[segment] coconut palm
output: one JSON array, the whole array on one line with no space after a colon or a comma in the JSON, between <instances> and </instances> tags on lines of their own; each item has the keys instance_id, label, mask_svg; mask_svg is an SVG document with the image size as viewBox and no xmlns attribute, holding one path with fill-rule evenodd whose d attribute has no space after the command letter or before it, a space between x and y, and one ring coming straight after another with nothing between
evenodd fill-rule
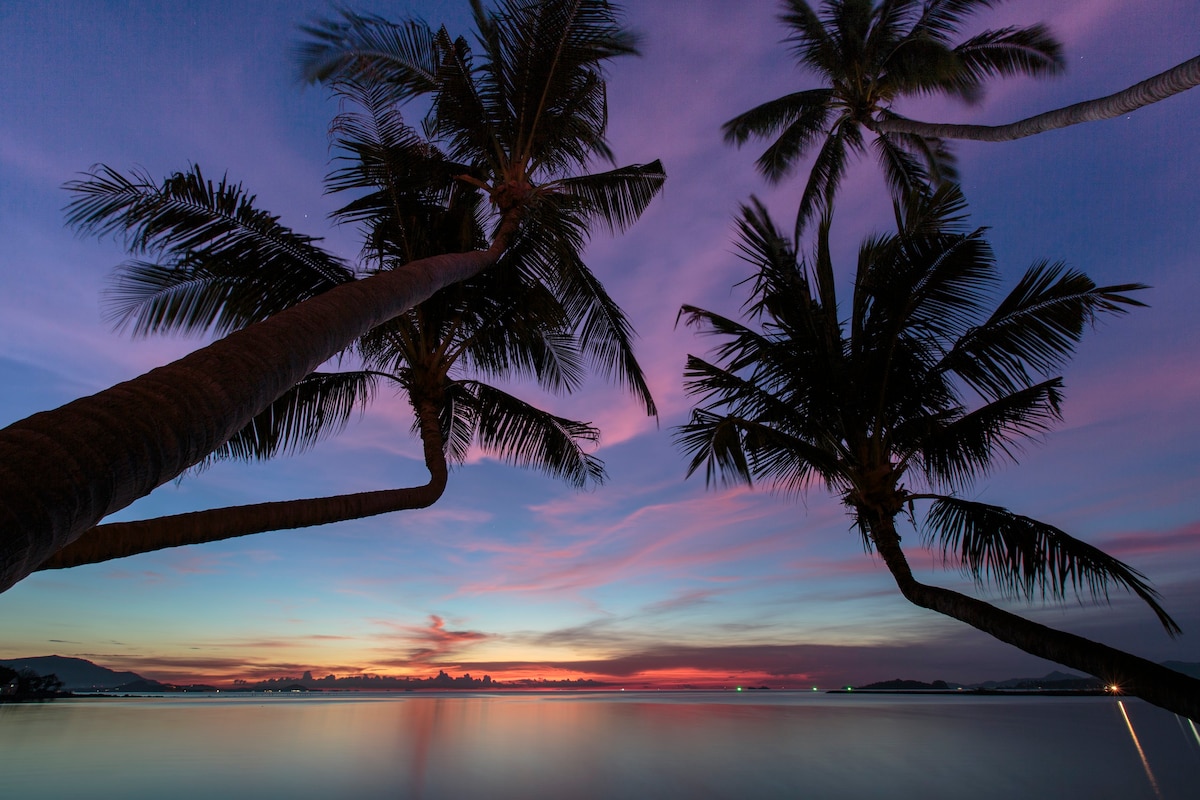
<instances>
[{"instance_id":1,"label":"coconut palm","mask_svg":"<svg viewBox=\"0 0 1200 800\"><path fill-rule=\"evenodd\" d=\"M876 135L872 145L897 202L908 202L915 187L956 178L953 157L945 140L1007 141L1076 124L1117 117L1200 84L1200 56L1111 95L1057 109L1004 125L992 126L920 122L904 117L893 107L896 100L938 93L975 103L981 99L985 79L1018 74L1047 77L1064 69L1060 45L1042 25L987 31L955 44L956 34L973 13L996 6L1001 0L824 0L818 13L807 0L785 0L781 18L798 65L817 74L825 86L799 91L755 107L724 124L725 140L740 146L752 138L774 140L758 161L759 170L773 182L781 180L820 142L797 217L796 236L831 200L852 156L865 152L864 130Z\"/></svg>"},{"instance_id":2,"label":"coconut palm","mask_svg":"<svg viewBox=\"0 0 1200 800\"><path fill-rule=\"evenodd\" d=\"M739 226L741 253L755 267L747 324L687 305L680 314L688 324L718 338L714 361L688 357L684 387L699 403L676 439L690 457L689 474L703 469L709 482L762 483L796 494L818 483L842 499L868 551L878 553L907 600L964 622L1035 655L1100 676L1149 701L1195 718L1200 714L1200 682L1127 653L1035 623L967 595L916 581L901 546L900 528L911 523L920 529L925 544L984 585L1023 599L1060 599L1073 592L1105 601L1111 588L1128 590L1145 602L1171 636L1180 632L1142 573L1055 527L1004 508L972 501L961 493L999 461L1015 459L1023 443L1044 433L1059 417L1063 381L1052 374L1067 360L1087 324L1097 315L1140 304L1129 295L1141 285L1097 286L1084 274L1056 263L1036 263L998 303L992 300L999 273L981 230L963 228L961 195L952 187L938 191L924 210L904 217L900 233L869 239L861 245L850 308L837 306L828 246L829 216L822 218L812 263L798 263L794 251L758 203L744 208Z\"/></svg>"},{"instance_id":3,"label":"coconut palm","mask_svg":"<svg viewBox=\"0 0 1200 800\"><path fill-rule=\"evenodd\" d=\"M434 295L429 301L369 333L362 343L367 369L326 374L315 372L283 396L205 461L263 459L304 449L344 425L355 409L365 407L381 384L393 384L413 408L413 432L420 437L430 480L421 486L229 507L97 526L42 564L39 569L67 568L177 546L210 542L268 531L300 528L431 506L441 497L448 480L448 462L462 462L473 445L508 462L536 469L579 486L604 480L603 464L585 449L599 439L595 427L553 415L485 382L462 376L464 364L503 376L529 366L543 384L574 389L582 374L576 343L571 335L540 330L528 302L537 287L531 287L497 314L482 319L477 311L498 297L494 281L484 281L482 275ZM503 271L498 267L484 274L489 277Z\"/></svg>"},{"instance_id":4,"label":"coconut palm","mask_svg":"<svg viewBox=\"0 0 1200 800\"><path fill-rule=\"evenodd\" d=\"M1040 76L1058 73L1063 67L1060 45L1042 25L988 30L958 42L959 32L971 15L994 4L987 0L824 0L818 13L806 0L787 0L780 18L789 33L786 39L799 66L816 74L824 86L792 93L760 105L728 121L723 128L727 141L741 146L751 138L774 140L758 160L759 170L771 181L782 180L813 148L818 148L799 206L796 225L797 240L803 228L829 206L851 158L866 152L865 132L875 132L873 148L897 202L905 203L929 183L956 179L953 156L942 140L933 134L918 135L902 130L880 130L876 122L899 118L892 106L898 100L937 93L976 103L981 97L986 79L1017 74Z\"/></svg>"},{"instance_id":5,"label":"coconut palm","mask_svg":"<svg viewBox=\"0 0 1200 800\"><path fill-rule=\"evenodd\" d=\"M546 413L487 383L466 377L463 371L496 378L531 377L550 391L571 391L579 387L586 363L576 331L583 321L570 319L560 299L529 269L524 236L490 270L438 292L431 299L368 333L354 348L365 369L308 376L207 459L267 459L306 448L345 425L354 409L366 407L380 382L394 384L414 410L413 432L421 438L430 481L422 486L224 508L97 526L42 564L41 569L72 567L169 547L215 541L266 531L304 527L429 506L441 496L448 478L447 461L463 462L472 444L513 463L538 469L578 486L603 480L603 466L582 448L599 437L594 427ZM483 238L480 196L469 187L437 178L442 161L437 152L408 126L380 88L349 83L337 91L362 109L341 114L333 126L343 166L328 177L330 191L361 194L334 215L341 221L362 223L365 256L380 269L400 269L423 256L476 248ZM252 259L228 259L209 251L186 249L166 253L165 263L128 262L118 274L110 312L117 325L145 334L205 331L217 325L236 328L253 321L253 310L303 301L304 295L294 289L321 283L310 261L281 262L279 280L266 282ZM206 195L210 209L239 205L230 195L245 193L223 181ZM191 186L204 180L195 167L184 182ZM632 353L623 353L623 362L637 366ZM594 305L612 301L604 296L591 298Z\"/></svg>"},{"instance_id":6,"label":"coconut palm","mask_svg":"<svg viewBox=\"0 0 1200 800\"><path fill-rule=\"evenodd\" d=\"M517 236L539 226L535 249L548 276L563 276L565 291L587 285L595 277L580 269L579 248L597 222L619 232L637 219L666 177L657 161L588 175L594 155L612 161L604 136L607 120L603 68L608 59L635 52L635 39L621 27L618 9L602 0L510 0L491 13L474 4L482 51L477 64L466 42L414 22L390 30L422 34L395 37L393 49L356 49L351 34L358 30L385 30L383 21L350 15L313 29L326 31L316 50L326 56L320 74L307 62L312 77L345 79L351 64L368 74L396 61L411 61L412 70L393 70L396 97L423 96L431 103L430 129L447 144L451 159L470 168L461 179L491 200L493 212L487 247L411 261L403 270L384 270L362 280L349 280L144 376L0 430L0 591L9 587L105 517L200 462L279 397L364 334L448 286L494 266ZM123 236L135 254L153 253L187 239L200 251L236 237L237 220L197 227L190 206L167 193L150 197L107 182L104 170L76 185L69 218L81 232ZM588 330L590 344L637 390L637 379L611 340L623 333L612 314L596 313Z\"/></svg>"}]
</instances>

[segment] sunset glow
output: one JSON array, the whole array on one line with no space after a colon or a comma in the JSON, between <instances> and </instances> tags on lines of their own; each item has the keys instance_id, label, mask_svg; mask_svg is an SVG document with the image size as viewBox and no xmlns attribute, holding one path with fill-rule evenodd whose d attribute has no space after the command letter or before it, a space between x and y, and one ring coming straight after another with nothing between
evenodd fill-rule
<instances>
[{"instance_id":1,"label":"sunset glow","mask_svg":"<svg viewBox=\"0 0 1200 800\"><path fill-rule=\"evenodd\" d=\"M905 601L878 556L867 553L840 500L818 485L802 498L684 478L688 463L671 438L690 410L681 379L685 357L713 345L675 322L684 302L738 316L750 267L737 257L731 226L738 204L757 194L783 220L793 220L802 176L768 187L753 167L759 150L723 144L720 123L754 104L810 85L793 67L771 2L627 2L629 22L643 34L643 57L614 63L609 77L610 141L619 164L663 160L669 177L662 195L625 236L597 230L586 259L638 330L637 351L661 414L648 418L629 395L593 376L576 396L540 396L529 385L508 387L560 415L598 424L608 482L583 491L477 454L452 472L443 498L425 510L163 551L75 569L38 572L0 596L0 659L59 653L168 683L226 685L284 677L486 675L499 682L586 681L605 689L796 689L808 692L895 678L968 682L1042 675L1057 667ZM66 15L57 3L12 3L0 10L3 57L0 126L0 423L6 424L132 377L201 345L201 339L138 338L112 331L101 310L111 269L127 257L117 241L78 237L64 225L65 183L97 162L162 176L194 163L245 184L283 222L353 263L363 244L357 230L327 221L339 201L324 193L330 121L339 109L322 89L298 85L291 58L300 23L329 10L327 2L100 3ZM963 494L1051 522L1129 563L1149 578L1186 635L1171 641L1138 598L1114 590L1110 605L997 603L1031 618L1159 661L1200 662L1200 317L1193 306L1200 293L1200 149L1194 146L1200 89L1123 117L1000 145L965 142L956 147L972 224L986 226L1009 285L1034 260L1062 260L1104 283L1145 282L1148 308L1100 321L1065 374L1064 423ZM996 123L1109 93L1194 56L1200 9L1195 0L1154 3L1013 0L980 16L989 28L1045 21L1066 44L1068 73L1055 81L1001 81L976 108L931 99L904 111L914 117ZM360 420L310 452L264 464L219 464L167 484L113 517L131 519L244 503L422 484L427 476L405 403L383 390ZM858 241L894 223L874 161L866 158L850 170L834 224L838 278L849 282ZM352 8L397 19L413 13L466 34L470 4L369 0ZM995 599L941 561L910 528L903 540L918 579Z\"/></svg>"}]
</instances>

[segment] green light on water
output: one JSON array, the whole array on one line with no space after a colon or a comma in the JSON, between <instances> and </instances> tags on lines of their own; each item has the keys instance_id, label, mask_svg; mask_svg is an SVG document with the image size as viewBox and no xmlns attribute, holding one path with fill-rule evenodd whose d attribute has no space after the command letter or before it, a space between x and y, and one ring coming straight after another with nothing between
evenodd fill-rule
<instances>
[{"instance_id":1,"label":"green light on water","mask_svg":"<svg viewBox=\"0 0 1200 800\"><path fill-rule=\"evenodd\" d=\"M739 692L743 691L743 688L739 686L736 689L737 692Z\"/></svg>"}]
</instances>

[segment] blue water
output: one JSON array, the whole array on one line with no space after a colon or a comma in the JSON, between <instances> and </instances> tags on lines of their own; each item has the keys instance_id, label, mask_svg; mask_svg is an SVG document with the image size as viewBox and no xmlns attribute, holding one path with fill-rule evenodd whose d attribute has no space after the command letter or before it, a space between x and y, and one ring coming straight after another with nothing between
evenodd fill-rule
<instances>
[{"instance_id":1,"label":"blue water","mask_svg":"<svg viewBox=\"0 0 1200 800\"><path fill-rule=\"evenodd\" d=\"M1133 699L823 695L775 692L747 694L660 693L572 694L230 695L60 701L43 705L0 706L0 798L173 798L498 798L921 798L1195 798L1200 790L1200 731L1189 721Z\"/></svg>"}]
</instances>

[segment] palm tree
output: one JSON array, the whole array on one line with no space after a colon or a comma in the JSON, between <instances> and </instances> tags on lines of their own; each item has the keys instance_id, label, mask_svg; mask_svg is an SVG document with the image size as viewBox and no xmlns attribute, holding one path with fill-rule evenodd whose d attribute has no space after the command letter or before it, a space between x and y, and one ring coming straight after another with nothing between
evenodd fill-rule
<instances>
[{"instance_id":1,"label":"palm tree","mask_svg":"<svg viewBox=\"0 0 1200 800\"><path fill-rule=\"evenodd\" d=\"M984 80L1009 75L1049 76L1065 68L1060 45L1043 25L986 31L955 44L956 34L972 14L1000 3L994 0L824 0L818 13L807 0L785 0L781 18L798 65L817 74L825 86L792 93L762 104L724 124L725 141L741 146L751 138L773 140L758 161L759 170L772 182L780 181L820 142L797 216L796 235L830 203L851 158L866 151L863 130L876 134L873 147L896 201L906 204L923 185L956 179L954 160L945 140L1007 141L1076 124L1117 117L1200 84L1200 56L1111 95L1079 103L1000 126L929 123L905 118L892 107L897 100L940 93L974 103L982 98Z\"/></svg>"},{"instance_id":2,"label":"palm tree","mask_svg":"<svg viewBox=\"0 0 1200 800\"><path fill-rule=\"evenodd\" d=\"M982 98L984 81L992 77L1022 74L1042 76L1062 71L1061 46L1042 25L985 31L955 44L957 33L972 14L995 3L987 0L825 0L818 14L806 0L786 0L780 19L788 30L787 40L799 66L817 74L824 86L792 93L760 105L724 123L725 141L741 146L752 138L774 140L758 160L758 169L773 183L782 180L813 148L819 146L800 202L796 224L797 241L806 225L830 205L851 157L865 153L864 129L876 133L873 148L897 204L910 203L928 184L957 180L953 155L939 136L880 127L879 122L900 119L891 106L899 99L939 93L973 103Z\"/></svg>"},{"instance_id":3,"label":"palm tree","mask_svg":"<svg viewBox=\"0 0 1200 800\"><path fill-rule=\"evenodd\" d=\"M229 507L97 526L43 563L38 569L67 568L182 545L212 542L256 533L305 527L427 507L440 499L448 481L448 461L463 462L472 444L511 463L540 470L577 486L604 481L603 464L584 449L600 437L595 427L547 413L487 383L461 375L463 362L499 376L530 367L541 383L560 388L575 388L582 374L576 343L570 334L540 331L529 301L539 287L528 287L518 300L510 297L507 307L496 309L497 281L481 280L504 273L501 266L448 289L364 337L366 369L326 374L315 372L279 399L201 464L224 459L266 459L305 448L344 425L355 408L365 407L381 382L392 383L406 397L414 412L413 431L420 437L430 480L421 486ZM483 317L478 311L489 308L500 313Z\"/></svg>"},{"instance_id":4,"label":"palm tree","mask_svg":"<svg viewBox=\"0 0 1200 800\"><path fill-rule=\"evenodd\" d=\"M756 268L746 324L688 305L680 313L686 323L718 338L715 362L689 356L684 387L699 403L676 439L690 459L689 475L703 468L709 482L765 483L792 494L818 483L841 497L869 552L878 552L907 600L964 622L1035 655L1103 677L1152 703L1200 719L1200 681L1115 649L1035 623L964 594L916 581L902 550L898 519L919 527L925 543L985 585L1017 597L1062 599L1069 591L1105 600L1111 587L1128 590L1145 602L1171 636L1180 631L1140 572L1054 527L1003 508L968 500L960 494L998 461L1015 458L1022 443L1045 432L1059 417L1063 380L1052 375L1069 357L1089 320L1139 303L1128 295L1141 285L1097 286L1083 273L1047 262L1034 265L999 303L989 302L999 274L981 230L967 231L959 215L965 204L955 187L934 194L926 208L903 217L900 233L869 239L861 245L850 309L838 309L828 246L829 215L822 217L812 264L802 263L759 203L744 208L739 226L741 254ZM916 503L931 503L923 519L917 516Z\"/></svg>"},{"instance_id":5,"label":"palm tree","mask_svg":"<svg viewBox=\"0 0 1200 800\"><path fill-rule=\"evenodd\" d=\"M306 448L345 425L354 409L366 407L380 382L394 383L414 410L413 432L421 438L430 480L422 486L230 507L97 526L42 564L39 569L66 568L170 547L216 541L261 532L324 524L429 506L440 498L448 479L447 457L461 463L473 443L509 462L538 469L578 486L603 481L603 465L582 449L599 438L593 426L548 414L491 385L463 376L463 370L494 377L531 377L550 391L571 391L580 387L585 365L576 331L583 326L529 267L523 237L488 271L438 292L429 300L366 334L353 348L364 369L330 374L314 373L276 401L203 463L224 459L266 459ZM330 192L364 192L333 215L341 222L360 222L364 230L364 255L381 269L400 269L421 257L476 248L483 238L480 196L469 187L438 179L441 155L406 124L382 87L347 84L336 91L362 109L341 114L333 125L343 166L328 177ZM281 260L278 279L269 283L256 265L264 259L230 259L212 251L185 249L166 252L165 263L137 261L124 264L111 297L113 321L140 334L202 332L215 326L236 328L252 322L256 309L285 307L305 299L298 287L318 286L329 269L313 270L312 261ZM223 181L202 195L210 209L249 204L242 188ZM197 167L166 184L204 184ZM622 355L644 384L631 352ZM607 296L592 297L591 305L611 303Z\"/></svg>"},{"instance_id":6,"label":"palm tree","mask_svg":"<svg viewBox=\"0 0 1200 800\"><path fill-rule=\"evenodd\" d=\"M352 64L369 74L395 62L411 61L413 70L391 70L397 97L425 96L431 104L430 128L450 146L450 157L470 168L461 179L487 196L493 205L491 233L486 248L430 257L337 286L147 374L49 412L37 414L0 431L0 591L7 589L102 519L203 460L275 400L367 332L447 287L493 266L518 235L540 227L536 242L546 274L575 277L564 288L584 286L592 276L580 269L579 249L596 222L619 232L635 221L666 178L658 161L587 175L594 155L612 161L606 141L605 63L611 58L636 52L635 39L621 27L619 10L603 0L509 0L493 13L474 5L483 53L476 65L467 44L417 22L392 27L394 47L357 49L352 33L389 28L379 19L348 16L312 29L326 31L316 50L327 56L320 74L306 61L312 77L344 79ZM197 250L236 240L241 221L227 214L222 223L196 226L191 207L168 192L148 195L105 184L104 172L77 184L70 219L80 231L124 236L135 253L151 253L189 238ZM601 334L619 335L618 319L598 312L591 341L633 385L637 381Z\"/></svg>"}]
</instances>

